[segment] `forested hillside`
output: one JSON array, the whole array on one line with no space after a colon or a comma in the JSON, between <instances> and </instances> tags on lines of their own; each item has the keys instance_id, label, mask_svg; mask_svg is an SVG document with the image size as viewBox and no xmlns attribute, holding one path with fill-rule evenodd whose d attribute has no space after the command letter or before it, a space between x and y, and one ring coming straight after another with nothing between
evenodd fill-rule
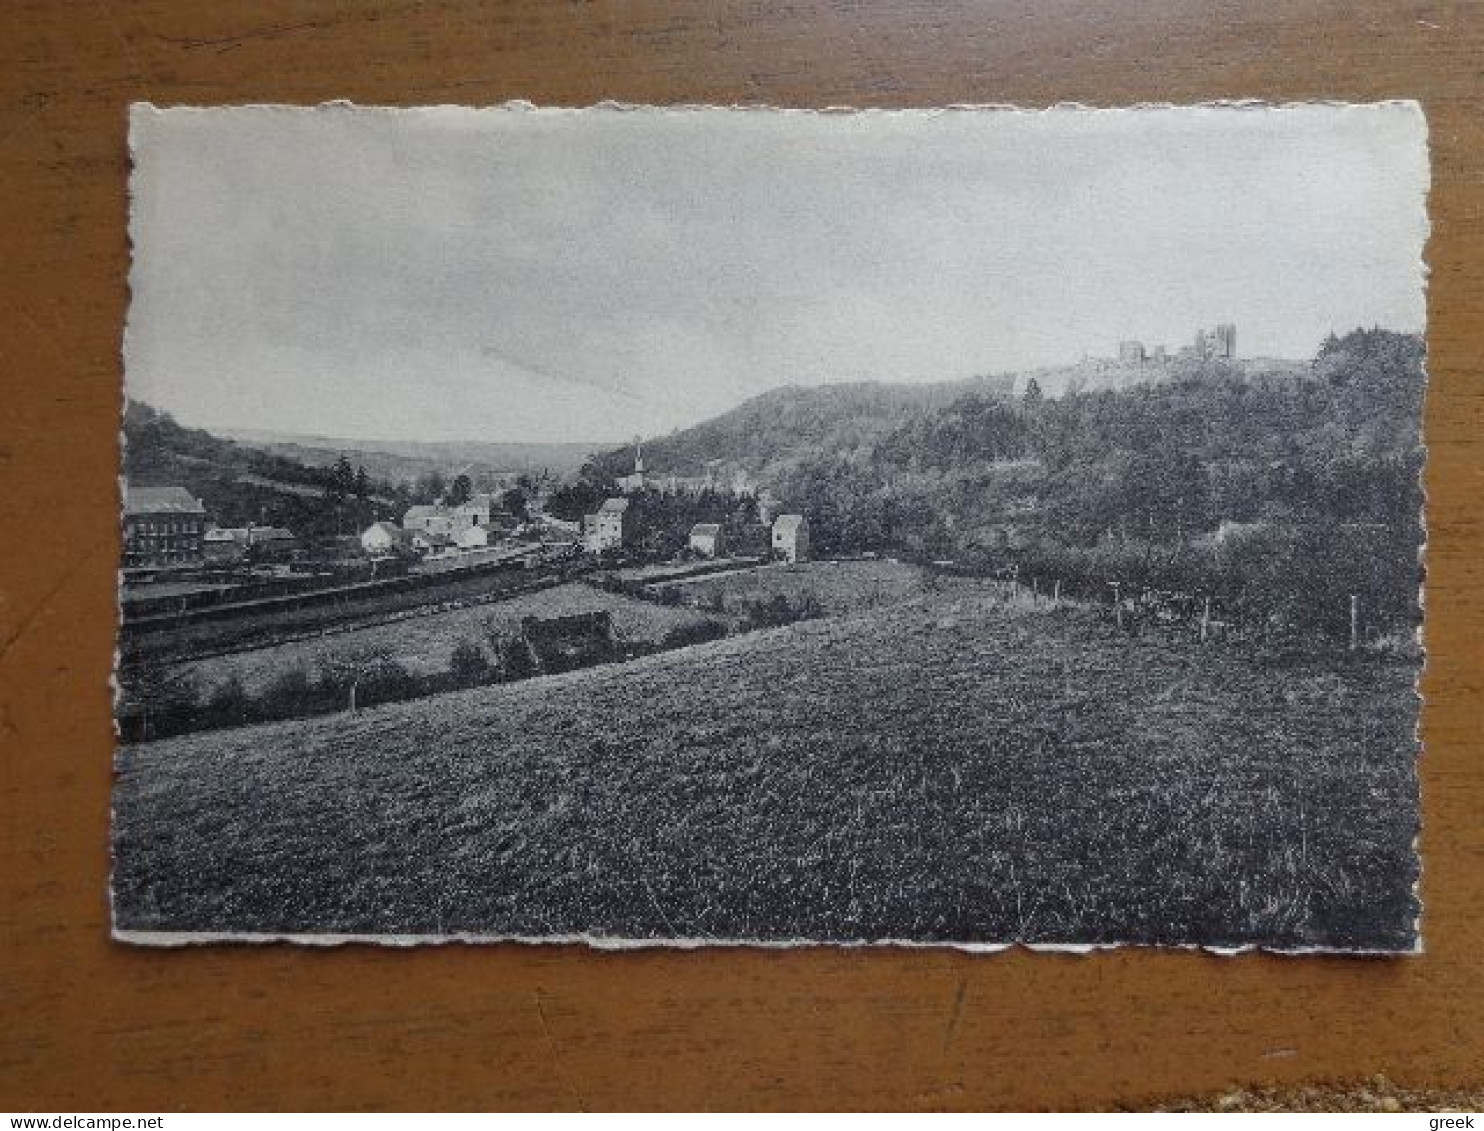
<instances>
[{"instance_id":1,"label":"forested hillside","mask_svg":"<svg viewBox=\"0 0 1484 1131\"><path fill-rule=\"evenodd\" d=\"M1128 388L1043 397L1034 381L1014 397L1001 385L928 387L852 385L778 389L704 424L644 445L649 469L693 474L710 460L747 471L809 519L818 552L888 551L986 569L1018 567L1098 590L1111 578L1222 593L1231 605L1320 600L1328 618L1344 614L1333 593L1359 594L1375 622L1402 623L1414 617L1418 565L1424 344L1419 337L1375 329L1329 338L1309 366L1212 361L1172 365L1161 380ZM584 504L602 497L612 476L629 470L631 448L597 458L587 469ZM642 497L640 514L660 507L657 499ZM731 517L717 501L712 521Z\"/></svg>"},{"instance_id":2,"label":"forested hillside","mask_svg":"<svg viewBox=\"0 0 1484 1131\"><path fill-rule=\"evenodd\" d=\"M302 537L355 533L373 520L399 511L401 494L343 459L330 467L314 467L216 437L207 431L182 427L171 416L139 401L130 401L125 413L123 467L125 477L134 486L181 485L203 501L213 522L227 527L252 523L287 527Z\"/></svg>"},{"instance_id":3,"label":"forested hillside","mask_svg":"<svg viewBox=\"0 0 1484 1131\"><path fill-rule=\"evenodd\" d=\"M1418 510L1419 426L1423 386L1421 339L1380 331L1359 331L1326 343L1306 378L1249 378L1215 361L1174 381L1044 400L1033 390L1014 401L969 395L938 412L910 419L863 450L818 451L778 486L791 505L811 508L817 538L837 547L938 537L964 547L998 544L1006 533L1082 544L1107 536L1172 541L1231 522L1327 518L1348 522L1388 523Z\"/></svg>"},{"instance_id":4,"label":"forested hillside","mask_svg":"<svg viewBox=\"0 0 1484 1131\"><path fill-rule=\"evenodd\" d=\"M904 385L865 382L783 387L766 392L713 419L668 436L645 440L644 453L649 471L697 476L713 461L744 470L763 481L778 477L810 454L820 452L851 453L869 448L906 421L944 408L966 395L1000 396L1013 386L1013 377L984 377L962 382ZM611 477L631 471L634 449L627 447L599 455L592 463L597 474Z\"/></svg>"},{"instance_id":5,"label":"forested hillside","mask_svg":"<svg viewBox=\"0 0 1484 1131\"><path fill-rule=\"evenodd\" d=\"M1282 592L1293 600L1338 589L1365 595L1367 609L1382 619L1405 620L1415 612L1423 450L1420 444L1424 349L1420 337L1361 329L1327 341L1304 377L1253 377L1215 361L1172 380L1131 389L1042 398L1033 390L1013 401L969 395L941 411L912 418L865 449L817 452L776 485L791 507L809 514L817 546L826 551L893 548L922 556L1040 570L1071 578L1139 577L1151 583L1216 588L1235 600ZM1330 599L1326 616L1344 612Z\"/></svg>"}]
</instances>

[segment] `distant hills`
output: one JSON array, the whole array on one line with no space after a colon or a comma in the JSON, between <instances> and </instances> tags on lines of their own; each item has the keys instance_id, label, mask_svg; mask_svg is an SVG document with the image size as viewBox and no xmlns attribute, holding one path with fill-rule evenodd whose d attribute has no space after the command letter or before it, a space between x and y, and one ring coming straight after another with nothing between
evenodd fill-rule
<instances>
[{"instance_id":1,"label":"distant hills","mask_svg":"<svg viewBox=\"0 0 1484 1131\"><path fill-rule=\"evenodd\" d=\"M786 483L798 469L823 455L859 462L941 432L944 420L967 400L991 403L1023 399L1032 382L1046 398L1077 392L1115 391L1188 379L1203 363L1178 360L1137 362L1087 357L1076 363L1021 372L926 383L848 382L774 388L695 426L643 440L646 469L663 475L732 477L756 485ZM572 479L591 458L603 478L623 476L633 469L634 447L586 443L368 440L246 429L224 430L215 434L184 427L139 401L133 403L126 423L126 473L138 483L179 483L203 497L226 519L244 521L287 510L278 495L319 496L331 483L330 471L341 458L363 471L374 487L370 502L392 506L433 480L468 475L478 487L518 475L548 473L558 479ZM1219 362L1221 370L1244 381L1262 377L1293 378L1310 372L1311 363L1266 359L1238 359Z\"/></svg>"},{"instance_id":2,"label":"distant hills","mask_svg":"<svg viewBox=\"0 0 1484 1131\"><path fill-rule=\"evenodd\" d=\"M330 466L316 466L179 424L169 415L137 400L129 401L123 423L123 474L132 486L182 486L204 502L213 523L230 527L251 523L285 526L302 535L352 532L368 521L398 513L404 502L397 487L367 475L364 497L350 498Z\"/></svg>"},{"instance_id":3,"label":"distant hills","mask_svg":"<svg viewBox=\"0 0 1484 1131\"><path fill-rule=\"evenodd\" d=\"M448 477L463 473L477 480L497 475L548 472L561 477L576 472L591 453L606 446L600 443L525 443L470 441L437 442L362 440L240 429L220 432L224 438L312 467L330 467L342 456L365 468L370 477L390 482L411 481L435 473Z\"/></svg>"}]
</instances>

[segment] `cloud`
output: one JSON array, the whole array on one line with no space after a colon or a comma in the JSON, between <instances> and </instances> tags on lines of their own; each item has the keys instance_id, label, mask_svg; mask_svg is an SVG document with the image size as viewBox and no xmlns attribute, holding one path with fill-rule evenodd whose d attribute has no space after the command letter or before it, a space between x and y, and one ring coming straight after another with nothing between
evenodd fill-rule
<instances>
[{"instance_id":1,"label":"cloud","mask_svg":"<svg viewBox=\"0 0 1484 1131\"><path fill-rule=\"evenodd\" d=\"M971 112L835 115L726 111L355 110L343 107L135 111L133 304L126 344L128 389L195 424L399 438L608 440L690 424L777 384L849 379L932 381L1108 353L1122 336L1181 343L1201 324L1235 320L1243 352L1307 357L1328 329L1366 323L1421 329L1426 150L1423 124L1414 108L1387 106L1025 113Z\"/></svg>"}]
</instances>

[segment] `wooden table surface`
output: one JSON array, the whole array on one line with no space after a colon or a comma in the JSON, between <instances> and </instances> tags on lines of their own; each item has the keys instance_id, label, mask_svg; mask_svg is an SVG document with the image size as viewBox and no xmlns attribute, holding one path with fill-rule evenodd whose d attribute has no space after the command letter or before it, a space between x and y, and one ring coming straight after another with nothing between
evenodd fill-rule
<instances>
[{"instance_id":1,"label":"wooden table surface","mask_svg":"<svg viewBox=\"0 0 1484 1131\"><path fill-rule=\"evenodd\" d=\"M1067 0L952 4L919 0L673 4L406 2L7 2L0 13L0 414L0 745L0 1109L662 1107L1017 1107L1138 1105L1229 1084L1350 1078L1380 1072L1405 1085L1465 1085L1484 1079L1484 767L1481 763L1481 489L1479 359L1484 347L1484 5L1464 2L1122 2L1115 17ZM126 104L354 101L381 103L755 102L802 106L1385 98L1420 97L1430 118L1434 165L1430 295L1430 534L1424 776L1425 956L1390 960L1128 951L1089 956L840 950L593 953L569 947L136 950L108 941L106 894L120 337L127 300Z\"/></svg>"}]
</instances>

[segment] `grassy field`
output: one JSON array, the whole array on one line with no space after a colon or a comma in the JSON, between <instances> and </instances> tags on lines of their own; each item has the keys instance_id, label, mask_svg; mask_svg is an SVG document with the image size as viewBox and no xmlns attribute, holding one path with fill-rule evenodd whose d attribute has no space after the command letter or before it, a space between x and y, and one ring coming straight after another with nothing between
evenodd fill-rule
<instances>
[{"instance_id":1,"label":"grassy field","mask_svg":"<svg viewBox=\"0 0 1484 1131\"><path fill-rule=\"evenodd\" d=\"M728 611L739 609L743 603L782 595L791 599L813 594L827 613L854 612L900 601L923 592L922 571L917 567L891 559L873 560L821 561L769 565L756 569L685 581L677 585L687 599L706 599L719 592Z\"/></svg>"},{"instance_id":2,"label":"grassy field","mask_svg":"<svg viewBox=\"0 0 1484 1131\"><path fill-rule=\"evenodd\" d=\"M635 598L607 593L576 581L497 602L438 612L344 632L180 664L176 670L190 674L204 689L236 676L250 693L256 693L284 668L301 664L313 669L323 658L381 647L415 674L432 674L446 669L452 649L462 640L475 640L488 650L486 626L492 624L503 634L517 634L522 616L549 617L605 610L612 614L616 633L626 640L658 641L670 628L707 619L695 610L663 607Z\"/></svg>"},{"instance_id":3,"label":"grassy field","mask_svg":"<svg viewBox=\"0 0 1484 1131\"><path fill-rule=\"evenodd\" d=\"M313 632L359 622L370 623L421 609L433 603L478 602L514 588L529 587L533 578L523 570L462 577L449 575L434 587L358 598L342 604L317 604L299 608L237 615L227 619L202 621L143 632L125 632L122 644L126 656L167 661L212 651L269 645L287 635Z\"/></svg>"},{"instance_id":4,"label":"grassy field","mask_svg":"<svg viewBox=\"0 0 1484 1131\"><path fill-rule=\"evenodd\" d=\"M948 592L910 597L889 608L798 624L607 667L326 718L123 747L117 765L115 894L121 929L603 935L629 937L1107 941L1409 948L1416 819L1413 668L1399 663L1263 668L1236 652L1150 634L1130 640L1083 610L1009 611L987 596Z\"/></svg>"}]
</instances>

